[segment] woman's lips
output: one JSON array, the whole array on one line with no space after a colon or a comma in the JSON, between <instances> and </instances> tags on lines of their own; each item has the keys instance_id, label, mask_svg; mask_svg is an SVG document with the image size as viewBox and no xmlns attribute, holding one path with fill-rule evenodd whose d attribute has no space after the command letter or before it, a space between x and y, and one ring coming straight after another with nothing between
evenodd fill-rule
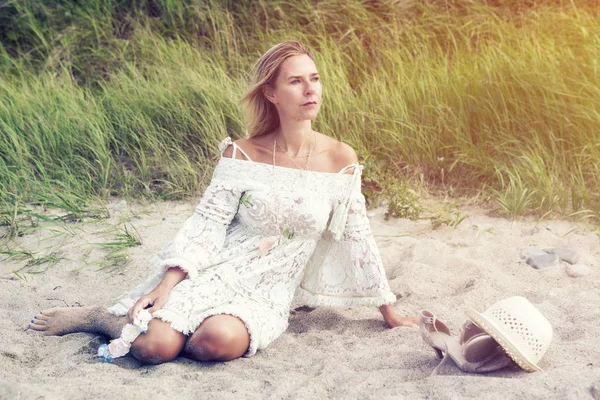
<instances>
[{"instance_id":1,"label":"woman's lips","mask_svg":"<svg viewBox=\"0 0 600 400\"><path fill-rule=\"evenodd\" d=\"M314 102L308 102L301 105L303 106L309 106L316 105L317 103L313 101Z\"/></svg>"}]
</instances>

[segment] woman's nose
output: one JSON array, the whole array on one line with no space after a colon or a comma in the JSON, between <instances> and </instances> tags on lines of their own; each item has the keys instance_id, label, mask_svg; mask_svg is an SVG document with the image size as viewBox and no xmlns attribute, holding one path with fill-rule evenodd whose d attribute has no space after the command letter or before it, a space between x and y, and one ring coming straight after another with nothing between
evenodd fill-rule
<instances>
[{"instance_id":1,"label":"woman's nose","mask_svg":"<svg viewBox=\"0 0 600 400\"><path fill-rule=\"evenodd\" d=\"M315 88L313 84L311 83L309 83L306 88L306 95L311 95L315 93Z\"/></svg>"}]
</instances>

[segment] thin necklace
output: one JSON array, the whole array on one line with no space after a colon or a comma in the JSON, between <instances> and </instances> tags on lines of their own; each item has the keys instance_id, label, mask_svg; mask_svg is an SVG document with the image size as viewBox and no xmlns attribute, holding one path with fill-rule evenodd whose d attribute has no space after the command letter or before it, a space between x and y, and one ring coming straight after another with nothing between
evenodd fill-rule
<instances>
[{"instance_id":1,"label":"thin necklace","mask_svg":"<svg viewBox=\"0 0 600 400\"><path fill-rule=\"evenodd\" d=\"M276 227L278 234L281 232L281 229L279 221L280 204L279 199L278 191L276 191L276 207L277 205L276 212L276 223L277 227ZM276 140L274 140L273 149L273 169L272 167L273 174L273 180L275 180L275 167L276 165L275 158Z\"/></svg>"},{"instance_id":2,"label":"thin necklace","mask_svg":"<svg viewBox=\"0 0 600 400\"><path fill-rule=\"evenodd\" d=\"M278 192L276 190L275 195L276 201L276 229L278 233L288 239L292 239L295 233L286 228L282 233L281 226L279 221L280 205L280 201ZM276 150L276 138L273 144L273 168L272 166L273 174L273 179L275 182L275 178L276 156L275 158ZM315 145L316 139L316 134L313 130L314 140L313 145L309 151L307 162L304 168L301 168L292 160L297 167L302 170L306 168L310 160L310 156Z\"/></svg>"},{"instance_id":3,"label":"thin necklace","mask_svg":"<svg viewBox=\"0 0 600 400\"><path fill-rule=\"evenodd\" d=\"M282 234L281 229L281 225L279 222L280 203L279 198L279 192L275 190L275 203L277 207L275 211L275 223L277 226L277 234L280 235ZM274 141L273 142L273 181L275 181L275 145L278 141L276 140Z\"/></svg>"},{"instance_id":4,"label":"thin necklace","mask_svg":"<svg viewBox=\"0 0 600 400\"><path fill-rule=\"evenodd\" d=\"M312 152L313 151L316 144L316 134L313 130L313 144L312 144L308 154L306 163L304 167L300 167L288 153L279 146L278 146L281 150L294 164L298 169L305 170L308 168L309 163ZM277 146L277 142L275 137L274 142L273 158L275 159L275 146ZM273 165L275 165L275 161L274 160Z\"/></svg>"}]
</instances>

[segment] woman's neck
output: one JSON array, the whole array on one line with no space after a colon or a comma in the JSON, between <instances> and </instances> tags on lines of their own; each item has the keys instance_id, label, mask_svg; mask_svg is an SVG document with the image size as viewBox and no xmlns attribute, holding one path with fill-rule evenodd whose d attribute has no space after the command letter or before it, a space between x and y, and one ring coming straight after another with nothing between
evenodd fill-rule
<instances>
[{"instance_id":1,"label":"woman's neck","mask_svg":"<svg viewBox=\"0 0 600 400\"><path fill-rule=\"evenodd\" d=\"M274 137L277 141L278 148L284 151L289 155L293 157L307 153L312 146L315 139L311 126L311 122L309 119L304 121L294 121L293 123L281 121L278 129L275 133Z\"/></svg>"}]
</instances>

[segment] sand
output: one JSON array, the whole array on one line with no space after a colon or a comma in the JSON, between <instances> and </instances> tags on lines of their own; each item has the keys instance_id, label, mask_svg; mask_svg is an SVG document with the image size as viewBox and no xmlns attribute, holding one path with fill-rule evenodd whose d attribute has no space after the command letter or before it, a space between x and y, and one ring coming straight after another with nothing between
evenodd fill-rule
<instances>
[{"instance_id":1,"label":"sand","mask_svg":"<svg viewBox=\"0 0 600 400\"><path fill-rule=\"evenodd\" d=\"M490 217L477 208L462 210L471 217L454 229L444 226L434 230L430 221L383 220L383 208L369 212L391 287L398 297L395 307L400 314L416 315L421 308L432 311L456 333L465 318L464 310L469 306L482 311L497 301L515 295L524 296L543 313L555 329L552 344L540 362L543 372L528 373L513 368L483 375L465 374L449 362L437 376L429 375L438 362L432 349L423 342L416 328L387 329L377 308L319 309L297 308L291 314L289 330L266 349L253 356L224 363L201 363L182 358L164 365L144 366L129 356L105 364L96 357L97 346L107 341L105 337L82 333L50 338L25 329L29 321L38 311L56 306L112 305L115 298L135 285L151 271L148 260L173 235L193 210L194 201L118 207L112 206L108 220L54 225L43 223L34 232L17 239L17 245L43 253L60 251L63 258L53 265L29 266L30 270L48 268L43 274L11 273L24 267L24 260L0 258L0 399L129 399L192 398L240 399L251 398L296 399L479 398L600 399L600 295L598 234L582 224L566 221L515 221ZM519 251L528 245L572 247L592 272L578 279L567 276L565 265L545 270L534 270L519 258ZM143 244L126 250L131 260L127 266L98 271L98 265L106 253L97 243L110 241L124 221L138 231Z\"/></svg>"}]
</instances>

